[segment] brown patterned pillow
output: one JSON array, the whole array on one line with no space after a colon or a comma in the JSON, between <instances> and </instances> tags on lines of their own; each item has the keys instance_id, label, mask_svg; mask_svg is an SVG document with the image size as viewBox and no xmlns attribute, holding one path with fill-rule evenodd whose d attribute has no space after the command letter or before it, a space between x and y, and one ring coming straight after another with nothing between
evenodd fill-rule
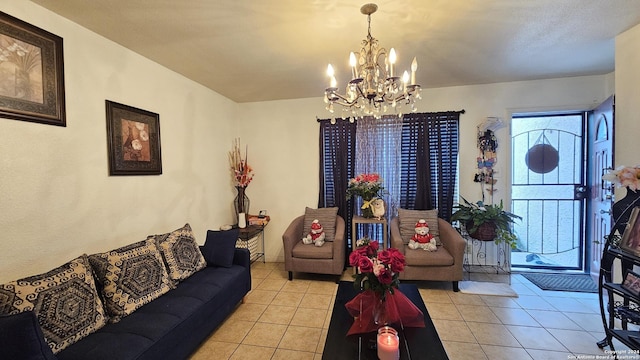
<instances>
[{"instance_id":1,"label":"brown patterned pillow","mask_svg":"<svg viewBox=\"0 0 640 360\"><path fill-rule=\"evenodd\" d=\"M415 224L421 219L425 219L429 227L429 233L435 237L437 245L442 245L439 237L438 218L438 209L428 210L411 210L398 208L398 214L401 237L404 243L408 243L415 233Z\"/></svg>"},{"instance_id":2,"label":"brown patterned pillow","mask_svg":"<svg viewBox=\"0 0 640 360\"><path fill-rule=\"evenodd\" d=\"M103 299L111 322L117 322L140 307L163 295L171 289L170 280L154 238L152 238L107 252L90 255L89 260L96 274L97 280L102 286Z\"/></svg>"},{"instance_id":3,"label":"brown patterned pillow","mask_svg":"<svg viewBox=\"0 0 640 360\"><path fill-rule=\"evenodd\" d=\"M105 325L107 321L103 306L97 291L89 262L85 254L71 261L46 273L32 276L0 285L0 314L15 314L26 311L33 311L36 315L46 340L53 353L58 353L65 348L99 329Z\"/></svg>"},{"instance_id":4,"label":"brown patterned pillow","mask_svg":"<svg viewBox=\"0 0 640 360\"><path fill-rule=\"evenodd\" d=\"M316 218L322 226L325 233L325 241L334 241L336 228L336 220L338 209L338 207L325 208L313 209L306 206L303 229L303 233L300 238L301 239L310 233L312 223Z\"/></svg>"},{"instance_id":5,"label":"brown patterned pillow","mask_svg":"<svg viewBox=\"0 0 640 360\"><path fill-rule=\"evenodd\" d=\"M175 281L181 281L187 278L196 272L205 268L207 264L199 248L189 224L187 222L183 227L166 234L149 236L158 240L158 246L165 264L167 268L169 277Z\"/></svg>"}]
</instances>

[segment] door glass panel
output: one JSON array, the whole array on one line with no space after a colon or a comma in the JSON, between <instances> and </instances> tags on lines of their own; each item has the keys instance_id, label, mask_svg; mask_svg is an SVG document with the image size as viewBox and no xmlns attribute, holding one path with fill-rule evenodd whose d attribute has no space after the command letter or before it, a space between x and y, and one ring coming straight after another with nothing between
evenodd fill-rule
<instances>
[{"instance_id":1,"label":"door glass panel","mask_svg":"<svg viewBox=\"0 0 640 360\"><path fill-rule=\"evenodd\" d=\"M516 222L514 228L518 237L517 249L512 250L512 267L567 269L582 269L584 250L582 224L584 201L580 199L575 200L576 188L581 186L583 181L583 114L524 117L514 117L512 123L512 212L523 217L522 221Z\"/></svg>"}]
</instances>

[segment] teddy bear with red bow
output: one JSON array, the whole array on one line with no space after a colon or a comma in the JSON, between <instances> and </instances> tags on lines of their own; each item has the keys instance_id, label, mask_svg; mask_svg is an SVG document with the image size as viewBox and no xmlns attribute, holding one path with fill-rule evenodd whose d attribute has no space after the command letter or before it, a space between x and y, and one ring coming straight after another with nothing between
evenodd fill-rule
<instances>
[{"instance_id":1,"label":"teddy bear with red bow","mask_svg":"<svg viewBox=\"0 0 640 360\"><path fill-rule=\"evenodd\" d=\"M427 251L436 251L437 249L435 237L429 233L429 227L425 219L420 219L415 226L415 233L409 242L408 247L411 249L421 249Z\"/></svg>"},{"instance_id":2,"label":"teddy bear with red bow","mask_svg":"<svg viewBox=\"0 0 640 360\"><path fill-rule=\"evenodd\" d=\"M326 236L322 226L317 219L314 219L311 225L311 228L308 234L302 239L303 243L308 245L313 244L318 247L320 247L324 244Z\"/></svg>"}]
</instances>

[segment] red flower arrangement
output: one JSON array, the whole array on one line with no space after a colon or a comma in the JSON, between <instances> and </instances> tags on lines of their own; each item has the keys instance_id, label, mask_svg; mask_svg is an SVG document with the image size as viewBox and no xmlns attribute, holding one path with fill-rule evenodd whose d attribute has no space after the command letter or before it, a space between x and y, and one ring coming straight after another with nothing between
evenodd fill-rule
<instances>
[{"instance_id":1,"label":"red flower arrangement","mask_svg":"<svg viewBox=\"0 0 640 360\"><path fill-rule=\"evenodd\" d=\"M365 200L370 200L376 197L380 196L380 194L384 189L380 176L376 173L363 173L349 180L345 198L350 199L355 195L360 196Z\"/></svg>"},{"instance_id":2,"label":"red flower arrangement","mask_svg":"<svg viewBox=\"0 0 640 360\"><path fill-rule=\"evenodd\" d=\"M351 266L357 267L358 271L354 276L354 286L356 289L371 290L378 294L383 302L388 291L392 295L399 285L399 273L404 270L405 263L405 257L400 251L394 248L390 248L379 252L379 246L377 241L370 241L352 252L349 257L349 261Z\"/></svg>"},{"instance_id":3,"label":"red flower arrangement","mask_svg":"<svg viewBox=\"0 0 640 360\"><path fill-rule=\"evenodd\" d=\"M404 255L395 248L379 251L378 242L367 238L358 240L357 244L359 247L350 254L349 259L350 265L359 269L354 276L354 286L358 291L363 290L351 300L345 304L346 309L354 318L354 322L350 328L347 335L376 331L381 325L390 324L400 324L404 327L424 327L424 315L399 289L399 273L403 271L406 263Z\"/></svg>"}]
</instances>

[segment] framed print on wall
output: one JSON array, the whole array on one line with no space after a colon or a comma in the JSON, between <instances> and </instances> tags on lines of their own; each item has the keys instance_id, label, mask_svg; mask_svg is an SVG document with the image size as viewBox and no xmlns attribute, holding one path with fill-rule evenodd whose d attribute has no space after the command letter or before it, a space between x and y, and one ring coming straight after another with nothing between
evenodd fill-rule
<instances>
[{"instance_id":1,"label":"framed print on wall","mask_svg":"<svg viewBox=\"0 0 640 360\"><path fill-rule=\"evenodd\" d=\"M63 52L63 42L62 38L0 11L0 117L66 127Z\"/></svg>"},{"instance_id":2,"label":"framed print on wall","mask_svg":"<svg viewBox=\"0 0 640 360\"><path fill-rule=\"evenodd\" d=\"M148 111L106 100L107 136L110 175L158 175L162 174L160 138L159 115Z\"/></svg>"},{"instance_id":3,"label":"framed print on wall","mask_svg":"<svg viewBox=\"0 0 640 360\"><path fill-rule=\"evenodd\" d=\"M640 257L640 207L635 207L632 211L630 216L629 221L625 229L620 243L620 247L624 250L633 254Z\"/></svg>"}]
</instances>

